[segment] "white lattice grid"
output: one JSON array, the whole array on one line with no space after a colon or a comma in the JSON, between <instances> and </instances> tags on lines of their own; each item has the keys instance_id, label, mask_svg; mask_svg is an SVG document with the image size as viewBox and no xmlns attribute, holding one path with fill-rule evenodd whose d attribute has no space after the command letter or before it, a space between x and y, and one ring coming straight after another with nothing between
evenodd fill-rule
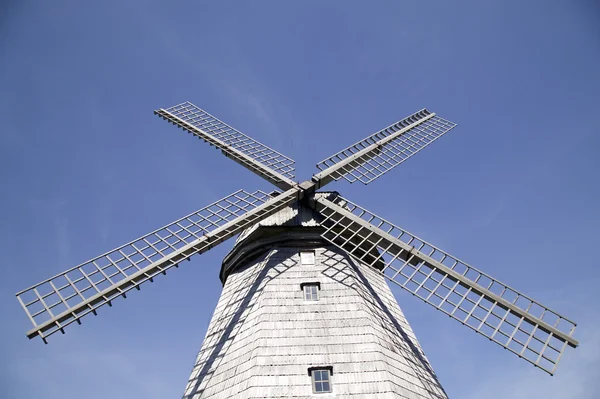
<instances>
[{"instance_id":1,"label":"white lattice grid","mask_svg":"<svg viewBox=\"0 0 600 399\"><path fill-rule=\"evenodd\" d=\"M233 128L200 108L189 102L185 102L166 109L168 112L187 123L201 130L205 133L215 138L250 157L280 174L294 180L294 161L280 153Z\"/></svg>"},{"instance_id":2,"label":"white lattice grid","mask_svg":"<svg viewBox=\"0 0 600 399\"><path fill-rule=\"evenodd\" d=\"M161 228L33 286L18 293L18 298L35 327L52 320L85 301L89 301L95 296L154 263L166 257L190 243L201 238L206 234L243 215L268 201L273 197L262 191L251 193L240 190L224 198ZM183 254L172 259L150 273L142 274L130 285L115 290L110 296L102 297L87 306L86 310L62 318L63 322L58 322L45 334L39 333L43 338L63 328L74 321L79 322L79 318L105 304L111 305L111 300L120 296L125 297L125 292L134 287L139 289L139 284L152 279L155 275L163 273L183 260L188 259L188 255Z\"/></svg>"},{"instance_id":3,"label":"white lattice grid","mask_svg":"<svg viewBox=\"0 0 600 399\"><path fill-rule=\"evenodd\" d=\"M336 180L343 178L352 183L358 181L367 184L378 178L420 151L456 126L453 122L448 121L436 115L426 120L421 121L432 113L424 109L384 129L320 162L316 165L322 171L348 158L353 156L398 131L418 122L422 121L390 141L375 148L368 153L358 157L331 174L332 178Z\"/></svg>"},{"instance_id":4,"label":"white lattice grid","mask_svg":"<svg viewBox=\"0 0 600 399\"><path fill-rule=\"evenodd\" d=\"M326 200L319 200L325 219L322 224L327 230L322 236L333 244L345 250L358 260L377 268L383 267L382 272L387 278L439 310L549 373L553 374L568 341L555 334L559 332L571 338L576 327L575 323L484 273L478 270L395 225L347 200L340 197L334 201L367 223L368 227L340 213ZM522 310L525 317L512 311L500 301L484 293L489 292ZM466 284L453 277L453 272L467 278ZM446 267L438 267L428 262L427 257ZM540 325L536 320L540 320L552 328ZM418 251L408 251L406 244ZM398 240L406 245L399 245Z\"/></svg>"}]
</instances>

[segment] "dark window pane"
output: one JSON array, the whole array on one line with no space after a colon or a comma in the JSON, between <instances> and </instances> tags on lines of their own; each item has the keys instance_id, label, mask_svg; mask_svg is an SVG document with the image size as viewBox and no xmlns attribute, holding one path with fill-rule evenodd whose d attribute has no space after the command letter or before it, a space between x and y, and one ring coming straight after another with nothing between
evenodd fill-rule
<instances>
[{"instance_id":1,"label":"dark window pane","mask_svg":"<svg viewBox=\"0 0 600 399\"><path fill-rule=\"evenodd\" d=\"M330 391L330 387L329 382L323 382L322 385L322 391L324 392L328 392Z\"/></svg>"},{"instance_id":2,"label":"dark window pane","mask_svg":"<svg viewBox=\"0 0 600 399\"><path fill-rule=\"evenodd\" d=\"M315 391L318 392L323 392L323 386L321 382L316 382L315 385Z\"/></svg>"}]
</instances>

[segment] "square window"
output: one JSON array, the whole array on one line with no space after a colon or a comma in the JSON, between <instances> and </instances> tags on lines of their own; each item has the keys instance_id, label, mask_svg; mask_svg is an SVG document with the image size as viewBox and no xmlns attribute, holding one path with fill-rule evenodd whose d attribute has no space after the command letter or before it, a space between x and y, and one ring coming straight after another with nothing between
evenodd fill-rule
<instances>
[{"instance_id":1,"label":"square window","mask_svg":"<svg viewBox=\"0 0 600 399\"><path fill-rule=\"evenodd\" d=\"M303 284L302 286L304 294L304 300L309 301L318 301L319 299L319 284L314 283L311 283L307 284Z\"/></svg>"},{"instance_id":2,"label":"square window","mask_svg":"<svg viewBox=\"0 0 600 399\"><path fill-rule=\"evenodd\" d=\"M332 367L326 368L312 368L308 370L312 377L313 389L313 393L328 393L332 392L331 387L331 382Z\"/></svg>"},{"instance_id":3,"label":"square window","mask_svg":"<svg viewBox=\"0 0 600 399\"><path fill-rule=\"evenodd\" d=\"M304 265L314 265L315 263L315 255L314 251L301 251L300 254L301 264Z\"/></svg>"}]
</instances>

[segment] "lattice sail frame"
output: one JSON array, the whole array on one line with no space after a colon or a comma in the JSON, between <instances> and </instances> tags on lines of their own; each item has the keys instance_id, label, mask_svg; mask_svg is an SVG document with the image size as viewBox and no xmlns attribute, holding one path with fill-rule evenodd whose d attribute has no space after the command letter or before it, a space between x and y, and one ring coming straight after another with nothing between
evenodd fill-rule
<instances>
[{"instance_id":1,"label":"lattice sail frame","mask_svg":"<svg viewBox=\"0 0 600 399\"><path fill-rule=\"evenodd\" d=\"M185 102L166 109L160 109L153 112L158 116L182 128L213 146L221 149L224 154L284 190L288 189L294 185L294 178L295 162L290 158L261 143L237 130L190 102Z\"/></svg>"},{"instance_id":2,"label":"lattice sail frame","mask_svg":"<svg viewBox=\"0 0 600 399\"><path fill-rule=\"evenodd\" d=\"M314 176L319 180L326 175L334 180L343 178L351 183L358 181L367 184L380 177L411 157L455 127L455 123L448 121L425 109L423 109L387 127L327 158L316 165L323 172Z\"/></svg>"},{"instance_id":3,"label":"lattice sail frame","mask_svg":"<svg viewBox=\"0 0 600 399\"><path fill-rule=\"evenodd\" d=\"M59 331L64 332L64 328L74 322L81 324L80 318L90 313L96 314L96 309L107 304L112 307L112 301L121 296L125 298L127 292L134 288L139 290L142 283L153 280L155 276L166 273L171 267L177 267L181 261L189 260L191 256L202 253L297 200L297 190L293 189L274 197L262 191L251 193L241 190L148 234L41 282L16 294L18 299L34 326L27 334L30 339L38 335L46 342L47 337Z\"/></svg>"},{"instance_id":4,"label":"lattice sail frame","mask_svg":"<svg viewBox=\"0 0 600 399\"><path fill-rule=\"evenodd\" d=\"M576 324L532 299L410 233L338 195L333 199L315 198L316 207L324 217L322 225L325 229L323 236L326 240L349 253L355 259L381 270L386 278L458 321L552 375L567 345L575 347L579 344L572 337Z\"/></svg>"}]
</instances>

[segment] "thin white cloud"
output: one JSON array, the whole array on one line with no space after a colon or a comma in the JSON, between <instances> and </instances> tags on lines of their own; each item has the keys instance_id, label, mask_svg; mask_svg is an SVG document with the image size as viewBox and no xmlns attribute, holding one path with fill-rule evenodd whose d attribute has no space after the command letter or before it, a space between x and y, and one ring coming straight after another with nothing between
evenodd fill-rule
<instances>
[{"instance_id":1,"label":"thin white cloud","mask_svg":"<svg viewBox=\"0 0 600 399\"><path fill-rule=\"evenodd\" d=\"M571 297L576 303L588 305L577 314L569 314L576 320L580 322L575 335L580 345L577 349L567 348L554 376L545 378L545 383L540 384L540 376L543 372L533 367L511 368L500 367L489 370L489 377L483 380L476 381L471 390L465 390L462 397L468 399L472 398L501 399L509 398L514 399L533 399L537 398L552 399L595 399L600 397L600 313L596 307L597 296L580 283L579 288L580 294L575 298ZM557 293L557 298L562 297Z\"/></svg>"},{"instance_id":2,"label":"thin white cloud","mask_svg":"<svg viewBox=\"0 0 600 399\"><path fill-rule=\"evenodd\" d=\"M65 392L75 393L88 399L103 398L108 396L113 397L117 388L123 397L163 398L172 394L169 384L165 383L165 379L153 374L150 363L143 364L139 363L140 356L130 353L126 350L106 348L98 349L94 348L92 343L86 347L75 346L73 342L67 342L58 349L42 351L35 351L36 355L26 354L15 359L7 368L9 374L14 380L14 388L19 387L19 395L28 395L32 397L58 398L64 396ZM59 383L66 380L65 374L68 374L70 383L68 387ZM94 375L97 383L89 385L90 375Z\"/></svg>"},{"instance_id":3,"label":"thin white cloud","mask_svg":"<svg viewBox=\"0 0 600 399\"><path fill-rule=\"evenodd\" d=\"M63 265L68 265L72 263L72 259L71 242L69 236L69 231L68 226L69 222L67 218L61 215L57 215L54 220L55 234L56 245L58 253L57 262L58 267L63 269L66 267Z\"/></svg>"},{"instance_id":4,"label":"thin white cloud","mask_svg":"<svg viewBox=\"0 0 600 399\"><path fill-rule=\"evenodd\" d=\"M270 147L281 148L283 136L279 133L281 130L278 124L271 105L265 96L260 95L252 90L245 84L235 84L227 83L225 87L225 91L229 97L243 108L247 109L258 118L261 123L266 129L262 132L270 137L265 144ZM256 79L256 76L251 79Z\"/></svg>"},{"instance_id":5,"label":"thin white cloud","mask_svg":"<svg viewBox=\"0 0 600 399\"><path fill-rule=\"evenodd\" d=\"M516 399L530 399L534 398L555 399L595 399L600 397L600 385L598 381L600 374L600 320L595 320L594 324L582 329L580 336L581 346L574 351L569 351L568 359L564 359L555 376L547 378L547 382L541 386L539 382L539 370L530 367L525 373L523 370L506 368L498 370L490 370L488 380L478 381L472 391L463 397L467 399L472 398L503 399L507 398Z\"/></svg>"}]
</instances>

